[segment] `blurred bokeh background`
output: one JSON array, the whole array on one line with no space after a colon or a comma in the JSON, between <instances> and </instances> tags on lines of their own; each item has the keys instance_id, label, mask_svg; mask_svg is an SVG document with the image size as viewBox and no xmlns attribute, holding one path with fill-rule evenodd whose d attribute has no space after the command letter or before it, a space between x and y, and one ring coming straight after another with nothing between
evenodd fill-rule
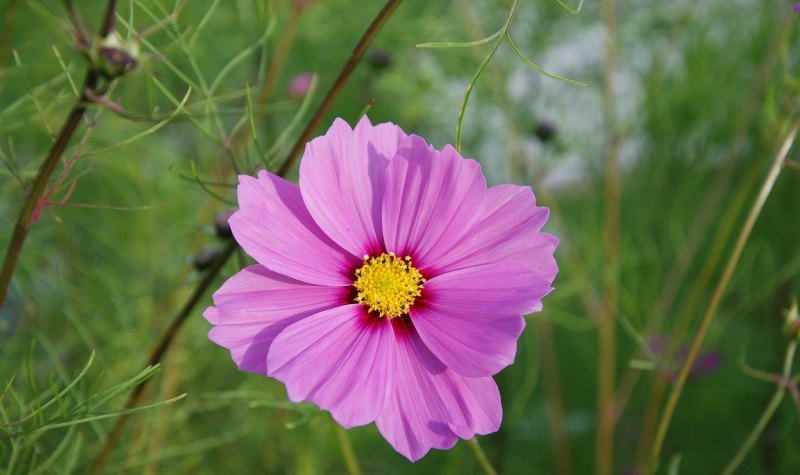
<instances>
[{"instance_id":1,"label":"blurred bokeh background","mask_svg":"<svg viewBox=\"0 0 800 475\"><path fill-rule=\"evenodd\" d=\"M520 1L508 33L522 52L545 71L589 84L585 88L544 76L526 65L504 40L476 82L463 116L462 154L480 161L490 184L510 182L532 186L540 204L552 210L547 230L560 238L558 278L542 312L529 316L514 365L497 376L505 407L502 430L479 441L499 473L636 473L650 453L658 419L676 374L731 256L745 218L798 111L798 19L789 2L748 0L590 1L574 16L554 0ZM163 21L162 27L143 36L138 67L113 83L104 105L92 105L54 174L51 201L27 238L0 319L0 470L9 473L89 473L109 434L118 413L150 354L226 242L215 229L215 216L235 206L234 175L280 164L384 2L343 0L192 0L173 18L176 1L124 0L118 4L118 32L124 39ZM206 291L173 342L139 405L154 404L187 393L186 398L132 415L104 465L105 473L342 473L348 471L331 417L310 406L289 404L281 383L236 370L226 351L206 339L209 326L200 314L211 301ZM790 338L784 334L784 313L800 290L800 168L792 151L752 231L690 374L665 439L659 473L720 473L752 431L777 388L747 368L780 374ZM336 116L354 123L367 105L372 122L390 121L440 147L453 142L465 92L494 42L469 48L415 48L418 43L475 41L502 29L513 3L506 0L404 1L380 32L316 133L322 133ZM0 248L6 249L25 191L77 96L86 67L65 4L54 0L0 0ZM465 442L412 464L391 449L372 425L346 432L363 473L478 473L480 469ZM739 469L746 474L800 474L800 404L788 392ZM87 29L96 33L106 1L73 2ZM212 282L213 288L248 261L237 253ZM95 351L92 363L74 386L70 386Z\"/></svg>"}]
</instances>

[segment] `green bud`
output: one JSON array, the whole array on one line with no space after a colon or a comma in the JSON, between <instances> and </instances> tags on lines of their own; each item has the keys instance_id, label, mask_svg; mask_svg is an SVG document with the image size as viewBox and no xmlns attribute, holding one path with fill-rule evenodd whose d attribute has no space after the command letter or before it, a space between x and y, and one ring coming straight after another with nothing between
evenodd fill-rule
<instances>
[{"instance_id":1,"label":"green bud","mask_svg":"<svg viewBox=\"0 0 800 475\"><path fill-rule=\"evenodd\" d=\"M116 32L112 32L96 44L93 58L95 67L108 79L114 79L124 75L137 67L139 62L140 50L139 42L135 37L128 40L123 40Z\"/></svg>"},{"instance_id":2,"label":"green bud","mask_svg":"<svg viewBox=\"0 0 800 475\"><path fill-rule=\"evenodd\" d=\"M796 297L793 297L791 306L785 313L785 318L784 331L787 336L800 340L800 318L798 314L798 305Z\"/></svg>"}]
</instances>

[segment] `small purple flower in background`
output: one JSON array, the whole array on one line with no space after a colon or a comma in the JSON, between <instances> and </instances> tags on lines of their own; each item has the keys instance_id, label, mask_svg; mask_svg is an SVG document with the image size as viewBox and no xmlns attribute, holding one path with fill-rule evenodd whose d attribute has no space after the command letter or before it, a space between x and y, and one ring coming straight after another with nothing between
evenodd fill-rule
<instances>
[{"instance_id":1,"label":"small purple flower in background","mask_svg":"<svg viewBox=\"0 0 800 475\"><path fill-rule=\"evenodd\" d=\"M315 76L313 73L302 73L294 76L290 81L288 88L289 96L296 99L300 99L304 98L310 89Z\"/></svg>"},{"instance_id":2,"label":"small purple flower in background","mask_svg":"<svg viewBox=\"0 0 800 475\"><path fill-rule=\"evenodd\" d=\"M796 3L792 5L792 11L795 12L800 12L800 3Z\"/></svg>"},{"instance_id":3,"label":"small purple flower in background","mask_svg":"<svg viewBox=\"0 0 800 475\"><path fill-rule=\"evenodd\" d=\"M704 351L700 351L693 363L689 374L696 377L707 376L715 373L721 368L724 362L724 358L720 352L715 350L708 350ZM662 373L670 380L674 380L676 376L676 372L675 368L682 366L688 355L690 347L684 344L679 347L667 367L661 369ZM663 358L667 357L668 347L668 343L666 339L657 336L650 339L650 347L652 352L657 356Z\"/></svg>"},{"instance_id":4,"label":"small purple flower in background","mask_svg":"<svg viewBox=\"0 0 800 475\"><path fill-rule=\"evenodd\" d=\"M492 376L514 361L517 341L524 327L524 314L540 310L558 269L553 254L558 240L540 230L548 218L548 209L537 207L530 187L503 185L488 188L478 162L462 158L450 145L439 152L418 136L407 135L391 122L373 126L365 116L354 129L338 118L326 134L308 143L300 167L299 186L262 170L257 178L241 175L238 190L239 210L229 219L234 238L257 263L232 276L213 296L214 304L203 314L213 326L208 338L229 350L239 369L273 377L285 383L290 401L310 401L330 412L336 421L347 428L375 422L379 431L396 450L414 462L433 448L448 449L458 441L498 430L502 416L500 394Z\"/></svg>"}]
</instances>

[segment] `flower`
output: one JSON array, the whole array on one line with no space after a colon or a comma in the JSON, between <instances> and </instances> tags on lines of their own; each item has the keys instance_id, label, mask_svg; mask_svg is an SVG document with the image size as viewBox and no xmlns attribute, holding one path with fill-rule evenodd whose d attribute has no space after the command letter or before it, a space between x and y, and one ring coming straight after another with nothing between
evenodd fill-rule
<instances>
[{"instance_id":1,"label":"flower","mask_svg":"<svg viewBox=\"0 0 800 475\"><path fill-rule=\"evenodd\" d=\"M548 216L548 209L536 206L531 188L505 184L488 188L478 162L462 158L450 145L438 152L420 137L406 134L392 123L373 125L364 117L354 129L338 118L326 134L308 143L300 167L299 186L267 172L239 177L238 210L229 220L235 239L257 263L229 278L213 296L214 304L203 315L213 325L208 338L227 349L240 369L269 376L284 382L290 401L309 401L330 412L336 421L347 428L375 422L379 431L398 452L415 462L432 448L449 449L459 440L497 431L502 417L500 394L492 376L514 361L517 341L524 327L524 314L539 311L558 269L553 255L558 239L540 231Z\"/></svg>"},{"instance_id":2,"label":"flower","mask_svg":"<svg viewBox=\"0 0 800 475\"><path fill-rule=\"evenodd\" d=\"M296 99L301 99L305 97L310 90L316 74L310 73L302 73L294 76L290 81L288 88L289 96Z\"/></svg>"}]
</instances>

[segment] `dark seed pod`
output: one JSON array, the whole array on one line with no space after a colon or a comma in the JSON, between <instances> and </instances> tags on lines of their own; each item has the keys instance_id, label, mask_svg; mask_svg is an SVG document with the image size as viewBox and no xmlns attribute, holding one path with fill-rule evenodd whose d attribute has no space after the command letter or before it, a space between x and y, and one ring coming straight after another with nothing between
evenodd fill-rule
<instances>
[{"instance_id":1,"label":"dark seed pod","mask_svg":"<svg viewBox=\"0 0 800 475\"><path fill-rule=\"evenodd\" d=\"M193 265L195 269L199 271L203 271L209 268L214 262L217 258L219 254L219 250L214 247L204 247L196 253L193 259Z\"/></svg>"},{"instance_id":2,"label":"dark seed pod","mask_svg":"<svg viewBox=\"0 0 800 475\"><path fill-rule=\"evenodd\" d=\"M545 142L549 142L554 138L557 133L557 128L555 124L547 120L542 120L538 122L534 133L538 136L541 141Z\"/></svg>"},{"instance_id":3,"label":"dark seed pod","mask_svg":"<svg viewBox=\"0 0 800 475\"><path fill-rule=\"evenodd\" d=\"M215 229L217 234L220 238L227 239L232 237L232 232L230 227L229 220L235 211L231 209L217 213L215 217L214 223Z\"/></svg>"},{"instance_id":4,"label":"dark seed pod","mask_svg":"<svg viewBox=\"0 0 800 475\"><path fill-rule=\"evenodd\" d=\"M379 49L374 49L369 52L367 58L366 58L369 65L375 70L382 70L387 68L391 66L393 61L391 53L385 50Z\"/></svg>"}]
</instances>

